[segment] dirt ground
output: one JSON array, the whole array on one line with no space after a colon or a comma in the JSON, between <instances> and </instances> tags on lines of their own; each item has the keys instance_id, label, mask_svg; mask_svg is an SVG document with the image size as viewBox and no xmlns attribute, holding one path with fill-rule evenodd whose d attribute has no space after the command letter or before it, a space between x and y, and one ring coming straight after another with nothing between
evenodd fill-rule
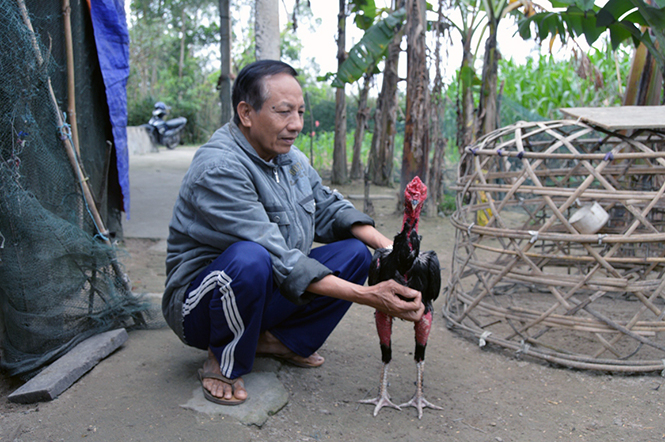
<instances>
[{"instance_id":1,"label":"dirt ground","mask_svg":"<svg viewBox=\"0 0 665 442\"><path fill-rule=\"evenodd\" d=\"M483 347L448 330L441 313L442 298L435 303L435 318L426 355L425 395L444 410L426 410L420 421L414 408L396 410L385 408L373 418L373 406L357 403L361 399L375 396L382 365L372 309L355 305L320 351L327 361L320 369L302 369L281 364L276 374L289 392L289 403L260 428L244 426L221 417L210 417L179 408L196 385L194 372L206 355L183 346L168 329L131 332L127 347L100 364L57 400L37 405L0 404L0 440L157 440L195 440L332 441L440 440L453 441L665 441L665 389L660 374L626 376L551 367L539 361L519 359L505 351L489 346ZM159 250L157 239L126 239L122 259L136 293L159 293L163 289L165 252ZM415 391L414 334L410 323L398 321L394 325L393 358L389 373L390 393L396 403L406 402ZM424 248L436 250L441 262L443 285L447 283L455 232L446 218L427 217L419 224ZM395 212L395 200L375 200L377 228L390 237L399 231L401 215ZM346 195L362 195L361 184L338 188ZM372 187L372 195L394 195L396 190ZM4 392L16 388L5 381ZM362 211L362 200L353 201ZM135 342L154 343L145 347Z\"/></svg>"}]
</instances>

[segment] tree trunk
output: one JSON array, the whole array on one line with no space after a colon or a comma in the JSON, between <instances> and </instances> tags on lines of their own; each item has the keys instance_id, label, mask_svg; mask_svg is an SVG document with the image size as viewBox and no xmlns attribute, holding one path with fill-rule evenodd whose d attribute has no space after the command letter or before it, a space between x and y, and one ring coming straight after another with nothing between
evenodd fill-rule
<instances>
[{"instance_id":1,"label":"tree trunk","mask_svg":"<svg viewBox=\"0 0 665 442\"><path fill-rule=\"evenodd\" d=\"M395 185L392 174L396 125L396 114L398 102L397 98L398 66L401 42L403 34L401 30L389 44L383 70L382 88L378 96L374 119L375 123L370 152L368 158L368 173L372 183L377 185L391 187ZM398 9L404 6L406 0L399 0L394 8Z\"/></svg>"},{"instance_id":2,"label":"tree trunk","mask_svg":"<svg viewBox=\"0 0 665 442\"><path fill-rule=\"evenodd\" d=\"M179 80L182 80L184 68L185 55L186 45L186 27L185 23L186 17L186 12L183 7L181 14L181 34L180 49L179 66L178 64L179 70L179 74L178 76Z\"/></svg>"},{"instance_id":3,"label":"tree trunk","mask_svg":"<svg viewBox=\"0 0 665 442\"><path fill-rule=\"evenodd\" d=\"M233 115L231 91L231 31L230 8L230 0L219 0L220 18L220 31L221 53L221 70L218 82L218 88L220 92L221 116L221 124L224 125L232 119Z\"/></svg>"},{"instance_id":4,"label":"tree trunk","mask_svg":"<svg viewBox=\"0 0 665 442\"><path fill-rule=\"evenodd\" d=\"M443 137L441 125L444 119L445 111L445 98L443 94L443 81L440 68L441 64L441 43L442 33L440 28L437 28L434 56L435 70L435 77L432 92L431 105L430 109L431 113L431 134L432 144L434 148L430 169L430 178L428 184L429 191L426 209L426 213L433 216L437 214L438 205L441 200L443 192L443 170L445 166L445 155L446 139ZM438 10L439 23L442 23L443 7L443 0L439 0L439 12Z\"/></svg>"},{"instance_id":5,"label":"tree trunk","mask_svg":"<svg viewBox=\"0 0 665 442\"><path fill-rule=\"evenodd\" d=\"M280 41L279 18L279 5L278 0L256 0L255 7L255 54L257 60L280 60Z\"/></svg>"},{"instance_id":6,"label":"tree trunk","mask_svg":"<svg viewBox=\"0 0 665 442\"><path fill-rule=\"evenodd\" d=\"M464 36L462 41L463 47L463 57L460 70L460 78L458 84L457 123L457 147L461 157L465 147L474 143L474 105L472 85L473 59L473 55L471 51L471 30L469 30L469 35Z\"/></svg>"},{"instance_id":7,"label":"tree trunk","mask_svg":"<svg viewBox=\"0 0 665 442\"><path fill-rule=\"evenodd\" d=\"M489 35L486 43L480 96L478 114L478 120L477 137L479 138L483 135L489 133L497 128L497 87L498 59L501 57L497 47L497 24L496 20L490 20L489 25Z\"/></svg>"},{"instance_id":8,"label":"tree trunk","mask_svg":"<svg viewBox=\"0 0 665 442\"><path fill-rule=\"evenodd\" d=\"M361 89L358 104L358 110L356 116L356 129L354 135L353 156L351 168L351 179L358 179L363 178L363 167L361 157L361 149L370 109L367 107L368 95L373 75L370 71L373 71L373 66L364 76L364 81L362 91Z\"/></svg>"},{"instance_id":9,"label":"tree trunk","mask_svg":"<svg viewBox=\"0 0 665 442\"><path fill-rule=\"evenodd\" d=\"M429 89L428 72L426 60L426 38L425 33L427 26L425 19L426 0L407 0L407 22L406 26L407 42L407 79L406 106L406 118L399 198L403 201L403 192L406 186L415 176L419 176L423 182L428 183L429 137L429 120Z\"/></svg>"},{"instance_id":10,"label":"tree trunk","mask_svg":"<svg viewBox=\"0 0 665 442\"><path fill-rule=\"evenodd\" d=\"M346 152L346 116L345 87L336 88L335 128L334 139L333 164L331 180L332 184L343 184L347 182L348 178ZM346 40L345 26L346 24L346 0L339 0L338 31L338 52L337 56L338 62L338 70L346 58L345 44Z\"/></svg>"}]
</instances>

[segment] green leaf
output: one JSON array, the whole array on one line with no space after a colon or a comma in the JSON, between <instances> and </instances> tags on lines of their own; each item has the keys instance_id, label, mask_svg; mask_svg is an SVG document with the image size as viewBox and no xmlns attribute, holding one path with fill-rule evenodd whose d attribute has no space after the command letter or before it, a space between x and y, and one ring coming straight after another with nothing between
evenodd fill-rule
<instances>
[{"instance_id":1,"label":"green leaf","mask_svg":"<svg viewBox=\"0 0 665 442\"><path fill-rule=\"evenodd\" d=\"M327 73L321 76L318 76L316 77L317 81L322 82L326 82L328 81L335 76L335 73L331 72L327 72Z\"/></svg>"},{"instance_id":2,"label":"green leaf","mask_svg":"<svg viewBox=\"0 0 665 442\"><path fill-rule=\"evenodd\" d=\"M616 17L610 12L604 8L597 13L596 18L596 22L597 26L604 27L608 27L617 21L617 17Z\"/></svg>"},{"instance_id":3,"label":"green leaf","mask_svg":"<svg viewBox=\"0 0 665 442\"><path fill-rule=\"evenodd\" d=\"M559 16L557 14L551 13L541 21L539 28L539 39L544 40L550 35L555 35L558 30L558 20Z\"/></svg>"},{"instance_id":4,"label":"green leaf","mask_svg":"<svg viewBox=\"0 0 665 442\"><path fill-rule=\"evenodd\" d=\"M610 38L612 49L616 50L622 42L629 38L631 38L633 34L627 28L624 23L617 23L609 26Z\"/></svg>"},{"instance_id":5,"label":"green leaf","mask_svg":"<svg viewBox=\"0 0 665 442\"><path fill-rule=\"evenodd\" d=\"M587 17L582 19L582 26L584 35L588 44L591 46L605 30L607 28L596 27L596 19L595 15L589 14Z\"/></svg>"},{"instance_id":6,"label":"green leaf","mask_svg":"<svg viewBox=\"0 0 665 442\"><path fill-rule=\"evenodd\" d=\"M647 22L642 15L639 10L637 10L624 17L624 20L626 20L640 26L648 26Z\"/></svg>"},{"instance_id":7,"label":"green leaf","mask_svg":"<svg viewBox=\"0 0 665 442\"><path fill-rule=\"evenodd\" d=\"M664 10L647 5L639 0L630 0L635 4L650 26L661 32L665 29L665 10Z\"/></svg>"},{"instance_id":8,"label":"green leaf","mask_svg":"<svg viewBox=\"0 0 665 442\"><path fill-rule=\"evenodd\" d=\"M594 0L577 0L573 3L577 6L583 11L588 11L593 9L594 4Z\"/></svg>"},{"instance_id":9,"label":"green leaf","mask_svg":"<svg viewBox=\"0 0 665 442\"><path fill-rule=\"evenodd\" d=\"M404 21L406 16L406 12L405 8L401 8L369 28L358 43L349 51L349 56L341 65L331 86L338 88L343 87L345 83L353 83L363 76L365 72L372 68L384 57L387 47L399 30Z\"/></svg>"},{"instance_id":10,"label":"green leaf","mask_svg":"<svg viewBox=\"0 0 665 442\"><path fill-rule=\"evenodd\" d=\"M518 20L518 30L519 34L523 40L527 40L531 38L531 25L534 21L534 16Z\"/></svg>"},{"instance_id":11,"label":"green leaf","mask_svg":"<svg viewBox=\"0 0 665 442\"><path fill-rule=\"evenodd\" d=\"M373 23L377 15L377 10L375 0L356 0L349 3L352 5L351 12L356 13L354 20L357 27L366 31Z\"/></svg>"},{"instance_id":12,"label":"green leaf","mask_svg":"<svg viewBox=\"0 0 665 442\"><path fill-rule=\"evenodd\" d=\"M371 16L375 16L377 10L376 5L374 0L354 0L349 2L351 6L351 13L358 13L362 12L363 14Z\"/></svg>"},{"instance_id":13,"label":"green leaf","mask_svg":"<svg viewBox=\"0 0 665 442\"><path fill-rule=\"evenodd\" d=\"M359 29L367 30L373 23L374 18L361 14L357 14L354 19L354 21L356 25Z\"/></svg>"},{"instance_id":14,"label":"green leaf","mask_svg":"<svg viewBox=\"0 0 665 442\"><path fill-rule=\"evenodd\" d=\"M584 17L581 15L571 15L567 17L567 21L569 32L573 37L576 36L582 35L583 31L582 18Z\"/></svg>"},{"instance_id":15,"label":"green leaf","mask_svg":"<svg viewBox=\"0 0 665 442\"><path fill-rule=\"evenodd\" d=\"M597 22L598 26L608 26L613 23L618 21L624 14L635 7L630 1L624 0L609 0L597 14Z\"/></svg>"},{"instance_id":16,"label":"green leaf","mask_svg":"<svg viewBox=\"0 0 665 442\"><path fill-rule=\"evenodd\" d=\"M576 3L576 1L574 0L552 0L551 3L553 8L565 8L572 5Z\"/></svg>"}]
</instances>

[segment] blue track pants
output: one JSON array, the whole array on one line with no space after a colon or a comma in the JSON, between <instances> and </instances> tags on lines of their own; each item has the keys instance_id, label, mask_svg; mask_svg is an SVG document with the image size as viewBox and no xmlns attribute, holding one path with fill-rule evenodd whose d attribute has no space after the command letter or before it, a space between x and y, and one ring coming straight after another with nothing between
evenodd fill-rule
<instances>
[{"instance_id":1,"label":"blue track pants","mask_svg":"<svg viewBox=\"0 0 665 442\"><path fill-rule=\"evenodd\" d=\"M324 296L317 296L308 304L299 306L283 298L273 281L271 259L265 248L253 242L238 242L227 249L214 261L191 283L183 308L185 340L188 344L201 349L210 349L220 363L222 375L234 379L251 371L260 333L268 330L288 348L295 353L304 357L311 355L322 345L350 307L350 302ZM371 260L371 254L365 245L357 239L348 239L313 249L309 256L328 267L336 276L361 285L365 282Z\"/></svg>"}]
</instances>

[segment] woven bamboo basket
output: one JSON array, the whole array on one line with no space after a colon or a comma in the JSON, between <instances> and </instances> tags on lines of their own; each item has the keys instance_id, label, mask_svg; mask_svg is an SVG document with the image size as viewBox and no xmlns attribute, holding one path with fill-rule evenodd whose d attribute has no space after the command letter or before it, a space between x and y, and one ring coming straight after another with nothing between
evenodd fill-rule
<instances>
[{"instance_id":1,"label":"woven bamboo basket","mask_svg":"<svg viewBox=\"0 0 665 442\"><path fill-rule=\"evenodd\" d=\"M581 122L564 120L532 123L521 122L492 132L467 149L460 162L457 184L457 206L451 220L457 232L450 278L447 285L443 313L450 328L474 339L483 347L488 342L520 355L535 357L561 366L615 372L647 372L665 369L665 198L665 137L661 133L645 131L628 136L618 133L601 133Z\"/></svg>"}]
</instances>

